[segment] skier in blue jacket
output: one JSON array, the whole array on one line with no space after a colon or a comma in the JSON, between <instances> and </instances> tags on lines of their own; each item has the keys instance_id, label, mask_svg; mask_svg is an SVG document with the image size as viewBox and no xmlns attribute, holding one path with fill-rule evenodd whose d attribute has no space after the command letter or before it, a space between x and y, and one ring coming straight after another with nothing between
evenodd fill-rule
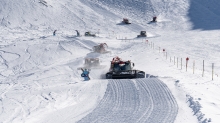
<instances>
[{"instance_id":1,"label":"skier in blue jacket","mask_svg":"<svg viewBox=\"0 0 220 123\"><path fill-rule=\"evenodd\" d=\"M82 72L81 77L84 77L84 81L86 81L90 80L89 73L89 71L87 69L83 70L82 68L83 74Z\"/></svg>"}]
</instances>

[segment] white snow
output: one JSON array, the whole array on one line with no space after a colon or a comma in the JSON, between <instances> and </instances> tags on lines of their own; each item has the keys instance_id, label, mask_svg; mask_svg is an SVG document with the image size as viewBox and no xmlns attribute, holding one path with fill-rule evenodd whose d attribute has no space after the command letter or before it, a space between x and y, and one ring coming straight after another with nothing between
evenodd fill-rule
<instances>
[{"instance_id":1,"label":"white snow","mask_svg":"<svg viewBox=\"0 0 220 123\"><path fill-rule=\"evenodd\" d=\"M175 119L174 123L205 123L205 119L215 123L220 123L220 101L219 97L220 89L220 66L219 62L220 58L220 0L214 0L210 1L202 0L117 0L104 0L100 1L94 0L21 0L0 0L0 123L59 123L64 122L69 123L81 121L89 121L85 118L92 117L93 122L102 122L94 120L102 119L96 115L96 111L100 111L100 103L108 102L111 99L106 97L108 92L109 83L126 82L122 80L106 80L104 74L108 72L110 63L113 57L118 56L124 60L130 60L135 63L135 69L142 70L151 75L155 76L168 86L169 90L163 91L158 89L150 92L153 96L167 96L171 92L178 106L178 112L176 116L172 115ZM90 72L91 81L84 81L78 68L83 66L84 59L88 57L97 57L101 60L101 64L107 66L102 69L92 69ZM123 83L122 87L126 86L124 91L119 89L122 86L115 86L121 93L109 94L111 97L120 94L117 101L121 104L115 104L116 107L123 103L123 99L127 96L132 98L127 88L131 87L135 93L141 95L138 90L142 82L136 80L132 80L135 86ZM92 47L100 43L107 43L108 49L112 53L102 54L92 52ZM133 118L143 115L141 120L136 119L128 122L145 120L140 107L135 108L131 98L126 101L135 109L136 113ZM97 37L85 37L84 32L89 31L96 33ZM147 31L147 38L136 38L142 30ZM131 25L124 25L120 23L124 17L129 18ZM158 17L158 23L149 23L154 15ZM82 36L77 38L75 30L79 30ZM187 72L186 69L186 58L189 57ZM166 92L166 94L157 95L156 92ZM108 122L116 121L120 122L121 119L113 119ZM53 30L57 30L56 36L53 36ZM127 92L124 97L120 91ZM197 107L190 104L197 102ZM153 90L146 86L143 88ZM212 64L214 64L214 70L212 70ZM158 102L166 100L158 99ZM158 119L150 119L150 121L154 121ZM204 73L203 70L203 59L204 61ZM152 112L145 112L146 115ZM110 112L111 116L116 115ZM147 91L141 91L140 92L147 93ZM198 108L201 112L196 112ZM162 89L167 88L163 85ZM144 82L149 79L143 79ZM146 96L143 100L147 100ZM112 107L104 107L110 109Z\"/></svg>"}]
</instances>

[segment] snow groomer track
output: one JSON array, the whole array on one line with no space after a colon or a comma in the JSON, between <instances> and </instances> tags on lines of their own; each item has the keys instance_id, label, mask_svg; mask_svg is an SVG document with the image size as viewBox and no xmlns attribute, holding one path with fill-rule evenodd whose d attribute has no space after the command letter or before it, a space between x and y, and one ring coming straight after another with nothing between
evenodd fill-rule
<instances>
[{"instance_id":1,"label":"snow groomer track","mask_svg":"<svg viewBox=\"0 0 220 123\"><path fill-rule=\"evenodd\" d=\"M89 123L87 122L94 123L173 123L175 119L178 112L178 106L173 96L168 88L163 82L156 78L144 78L146 79L123 80L109 80L107 89L103 98L95 109L89 114L77 122L80 123Z\"/></svg>"}]
</instances>

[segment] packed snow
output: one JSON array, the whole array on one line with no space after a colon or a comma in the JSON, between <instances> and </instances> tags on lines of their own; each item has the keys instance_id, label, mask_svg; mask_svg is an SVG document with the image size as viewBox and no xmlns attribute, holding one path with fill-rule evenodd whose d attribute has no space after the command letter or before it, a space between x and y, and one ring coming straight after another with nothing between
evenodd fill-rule
<instances>
[{"instance_id":1,"label":"packed snow","mask_svg":"<svg viewBox=\"0 0 220 123\"><path fill-rule=\"evenodd\" d=\"M220 101L219 97L220 89L220 66L219 62L220 50L220 1L216 0L209 1L205 0L113 0L33 0L15 0L11 1L7 0L0 0L0 123L71 123L75 122L84 123L94 122L105 123L144 123L220 123ZM134 79L106 79L105 74L109 71L110 65L110 61L117 56L125 60L130 60L135 63L134 69L141 70L146 73L146 78ZM90 81L85 81L81 75L82 71L79 68L83 67L85 58L99 58L102 68L90 69ZM101 43L105 43L109 46L105 49L110 52L102 54L93 52L93 47ZM147 31L147 37L137 38L141 31ZM88 31L96 35L96 37L87 37L83 35ZM122 18L128 18L131 23L127 25L122 23ZM154 16L157 16L157 22L150 22ZM79 31L81 36L77 36L75 29ZM58 31L53 35L54 30Z\"/></svg>"}]
</instances>

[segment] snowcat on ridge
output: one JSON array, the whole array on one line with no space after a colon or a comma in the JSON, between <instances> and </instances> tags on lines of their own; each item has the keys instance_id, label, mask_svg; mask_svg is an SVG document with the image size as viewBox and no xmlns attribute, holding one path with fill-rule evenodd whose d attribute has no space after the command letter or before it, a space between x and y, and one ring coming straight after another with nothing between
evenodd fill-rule
<instances>
[{"instance_id":1,"label":"snowcat on ridge","mask_svg":"<svg viewBox=\"0 0 220 123\"><path fill-rule=\"evenodd\" d=\"M131 24L127 18L123 18L123 19L122 23L129 24Z\"/></svg>"},{"instance_id":2,"label":"snowcat on ridge","mask_svg":"<svg viewBox=\"0 0 220 123\"><path fill-rule=\"evenodd\" d=\"M158 17L154 16L152 21L148 22L148 24L155 23L157 22L157 18Z\"/></svg>"},{"instance_id":3,"label":"snowcat on ridge","mask_svg":"<svg viewBox=\"0 0 220 123\"><path fill-rule=\"evenodd\" d=\"M110 66L109 72L106 73L106 79L126 79L141 78L145 78L145 72L143 71L133 69L134 65L135 64L130 61L131 60L125 61L122 60L118 57L116 57L112 59Z\"/></svg>"},{"instance_id":4,"label":"snowcat on ridge","mask_svg":"<svg viewBox=\"0 0 220 123\"><path fill-rule=\"evenodd\" d=\"M93 51L99 53L103 54L104 53L109 53L111 51L106 51L107 46L108 47L106 43L102 43L98 45L93 47Z\"/></svg>"},{"instance_id":5,"label":"snowcat on ridge","mask_svg":"<svg viewBox=\"0 0 220 123\"><path fill-rule=\"evenodd\" d=\"M85 36L97 37L96 36L95 34L91 34L91 32L85 32Z\"/></svg>"},{"instance_id":6,"label":"snowcat on ridge","mask_svg":"<svg viewBox=\"0 0 220 123\"><path fill-rule=\"evenodd\" d=\"M141 31L139 36L138 34L137 37L147 37L146 31Z\"/></svg>"},{"instance_id":7,"label":"snowcat on ridge","mask_svg":"<svg viewBox=\"0 0 220 123\"><path fill-rule=\"evenodd\" d=\"M158 17L154 16L152 21L150 22L157 22L157 18Z\"/></svg>"}]
</instances>

